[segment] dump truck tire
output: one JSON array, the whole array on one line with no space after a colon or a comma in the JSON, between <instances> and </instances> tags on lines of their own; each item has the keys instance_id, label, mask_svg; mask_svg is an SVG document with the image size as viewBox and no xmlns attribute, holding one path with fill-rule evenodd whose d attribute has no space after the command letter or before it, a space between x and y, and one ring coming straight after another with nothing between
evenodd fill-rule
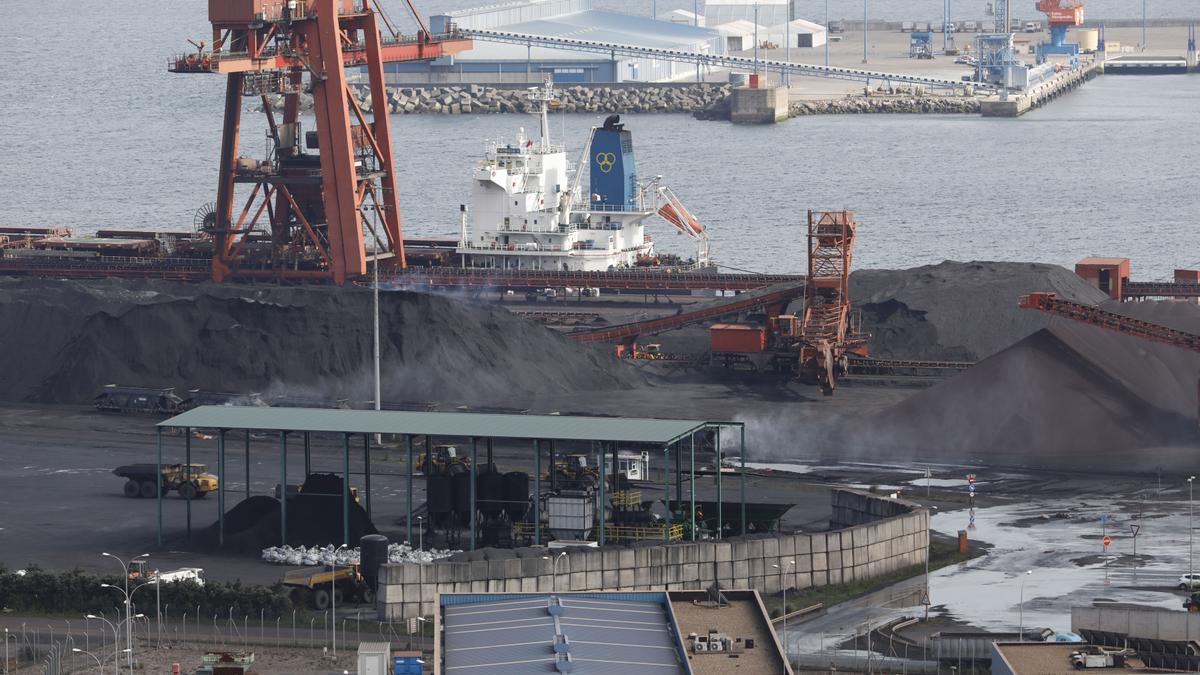
<instances>
[{"instance_id":1,"label":"dump truck tire","mask_svg":"<svg viewBox=\"0 0 1200 675\"><path fill-rule=\"evenodd\" d=\"M140 490L142 498L152 498L157 497L158 487L155 481L145 481L141 483Z\"/></svg>"},{"instance_id":2,"label":"dump truck tire","mask_svg":"<svg viewBox=\"0 0 1200 675\"><path fill-rule=\"evenodd\" d=\"M328 608L330 604L330 593L325 589L317 589L313 592L312 599L312 606L318 610L324 610Z\"/></svg>"},{"instance_id":3,"label":"dump truck tire","mask_svg":"<svg viewBox=\"0 0 1200 675\"><path fill-rule=\"evenodd\" d=\"M180 497L186 500L191 500L196 498L198 493L196 486L189 482L185 482L177 489Z\"/></svg>"},{"instance_id":4,"label":"dump truck tire","mask_svg":"<svg viewBox=\"0 0 1200 675\"><path fill-rule=\"evenodd\" d=\"M373 589L368 586L362 590L361 596L363 603L369 605L373 606L375 603L375 593Z\"/></svg>"},{"instance_id":5,"label":"dump truck tire","mask_svg":"<svg viewBox=\"0 0 1200 675\"><path fill-rule=\"evenodd\" d=\"M333 596L336 604L343 604L344 600L344 595L343 591L339 588L335 588L333 592Z\"/></svg>"},{"instance_id":6,"label":"dump truck tire","mask_svg":"<svg viewBox=\"0 0 1200 675\"><path fill-rule=\"evenodd\" d=\"M138 498L141 494L140 485L135 481L131 480L127 480L123 487L124 496L131 498Z\"/></svg>"}]
</instances>

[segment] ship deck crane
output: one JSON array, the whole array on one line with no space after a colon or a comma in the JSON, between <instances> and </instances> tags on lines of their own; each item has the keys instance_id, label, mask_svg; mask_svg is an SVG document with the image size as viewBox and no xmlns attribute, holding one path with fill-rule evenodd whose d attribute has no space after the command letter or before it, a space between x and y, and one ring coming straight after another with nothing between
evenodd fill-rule
<instances>
[{"instance_id":1,"label":"ship deck crane","mask_svg":"<svg viewBox=\"0 0 1200 675\"><path fill-rule=\"evenodd\" d=\"M435 59L469 49L472 41L451 25L446 33L432 35L409 1L408 5L420 28L415 36L400 36L372 0L209 0L209 19L212 25L212 52L198 51L171 59L167 70L179 73L220 73L227 77L216 206L200 228L213 242L211 277L216 281L268 273L278 278L326 278L338 284L366 273L369 259L397 268L404 268L404 251L396 189L396 168L389 123L383 63ZM268 128L268 157L261 160L239 156L239 135L244 97L259 96ZM316 131L301 131L299 98L302 91L312 91ZM346 71L364 65L370 90L366 101L358 101ZM238 185L250 190L239 212L234 210ZM278 112L272 98L282 94L282 110ZM367 235L378 243L368 256ZM391 37L386 39L380 29L381 17Z\"/></svg>"}]
</instances>

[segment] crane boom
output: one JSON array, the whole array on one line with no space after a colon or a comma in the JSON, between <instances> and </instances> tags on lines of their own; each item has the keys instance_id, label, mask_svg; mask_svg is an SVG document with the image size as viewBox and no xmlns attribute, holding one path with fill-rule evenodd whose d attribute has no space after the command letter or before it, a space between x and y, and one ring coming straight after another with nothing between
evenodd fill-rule
<instances>
[{"instance_id":1,"label":"crane boom","mask_svg":"<svg viewBox=\"0 0 1200 675\"><path fill-rule=\"evenodd\" d=\"M1101 327L1113 331L1195 352L1200 352L1200 336L1161 325L1129 317L1094 306L1061 299L1051 292L1037 292L1021 297L1019 307L1029 309L1035 309L1068 319Z\"/></svg>"}]
</instances>

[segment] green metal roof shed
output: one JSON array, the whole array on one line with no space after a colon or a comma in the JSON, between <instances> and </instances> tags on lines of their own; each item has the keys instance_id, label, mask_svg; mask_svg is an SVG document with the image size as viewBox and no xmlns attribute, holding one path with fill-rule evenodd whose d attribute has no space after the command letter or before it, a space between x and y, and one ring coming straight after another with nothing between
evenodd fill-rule
<instances>
[{"instance_id":1,"label":"green metal roof shed","mask_svg":"<svg viewBox=\"0 0 1200 675\"><path fill-rule=\"evenodd\" d=\"M499 438L531 441L534 459L533 494L541 495L542 443L548 441L551 468L556 458L554 441L590 441L606 445L612 455L611 466L615 480L618 442L661 446L663 454L663 485L666 503L670 503L670 454L674 450L677 501L683 496L684 441L690 446L690 500L693 537L695 530L695 435L705 430L731 426L740 430L743 468L741 475L741 532L746 527L744 463L746 454L743 422L666 419L447 412L391 411L241 406L201 406L157 424L158 490L158 544L162 546L162 433L164 429L185 429L186 463L191 463L191 432L194 428L217 430L218 504L218 541L224 545L226 432L245 430L246 474L246 498L250 497L250 430L271 431L279 433L281 539L287 539L287 437L290 432L303 434L306 476L309 470L309 438L311 433L338 434L343 436L342 461L343 476L342 505L344 544L349 545L350 463L350 436L362 435L367 518L371 515L371 435L402 435L407 449L406 474L406 520L408 540L412 541L414 437L424 435L427 466L431 457L432 438L470 438L470 547L475 549L477 445L480 439L486 440L487 462L491 464L492 440ZM540 499L533 499L534 543L542 543ZM719 511L721 515L721 471L715 471ZM600 475L605 475L605 450L598 452ZM599 480L599 504L605 503L605 480ZM602 518L598 528L600 544L605 542L605 526ZM187 505L189 534L191 526L191 503ZM720 434L715 443L720 455Z\"/></svg>"},{"instance_id":2,"label":"green metal roof shed","mask_svg":"<svg viewBox=\"0 0 1200 675\"><path fill-rule=\"evenodd\" d=\"M202 406L158 423L159 427L185 428L274 430L287 432L397 434L489 438L572 440L669 444L710 425L708 421L609 417L591 417L552 415L518 415L442 412L388 411L262 407Z\"/></svg>"}]
</instances>

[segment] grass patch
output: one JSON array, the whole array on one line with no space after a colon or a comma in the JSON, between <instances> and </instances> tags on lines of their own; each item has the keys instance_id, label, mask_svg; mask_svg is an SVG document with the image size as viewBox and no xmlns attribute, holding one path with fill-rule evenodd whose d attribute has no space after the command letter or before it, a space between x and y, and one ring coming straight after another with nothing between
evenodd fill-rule
<instances>
[{"instance_id":1,"label":"grass patch","mask_svg":"<svg viewBox=\"0 0 1200 675\"><path fill-rule=\"evenodd\" d=\"M787 612L796 611L820 603L828 607L863 596L899 582L925 574L925 565L916 565L870 579L853 581L848 583L809 588L788 593L786 612L783 607L782 598L774 596L762 598L771 617L778 617ZM983 549L970 548L966 554L959 553L957 543L933 541L931 545L931 552L929 570L933 571L944 567L961 563L984 554Z\"/></svg>"}]
</instances>

